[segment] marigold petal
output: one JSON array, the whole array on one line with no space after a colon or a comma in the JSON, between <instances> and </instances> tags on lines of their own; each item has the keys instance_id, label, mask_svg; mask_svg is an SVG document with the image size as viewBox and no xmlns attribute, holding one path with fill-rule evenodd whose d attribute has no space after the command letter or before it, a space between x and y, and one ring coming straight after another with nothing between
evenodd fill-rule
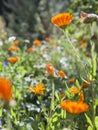
<instances>
[{"instance_id":1,"label":"marigold petal","mask_svg":"<svg viewBox=\"0 0 98 130\"><path fill-rule=\"evenodd\" d=\"M55 16L51 18L51 22L55 25L59 27L62 27L70 24L72 20L73 16L69 13L62 13L58 14Z\"/></svg>"},{"instance_id":2,"label":"marigold petal","mask_svg":"<svg viewBox=\"0 0 98 130\"><path fill-rule=\"evenodd\" d=\"M0 77L0 98L4 100L9 101L12 99L12 95L11 82L10 80L4 77Z\"/></svg>"},{"instance_id":3,"label":"marigold petal","mask_svg":"<svg viewBox=\"0 0 98 130\"><path fill-rule=\"evenodd\" d=\"M83 102L77 102L69 100L65 100L67 101L62 101L60 104L61 108L62 108L68 112L74 114L79 114L88 110L89 108L88 104L87 104Z\"/></svg>"},{"instance_id":4,"label":"marigold petal","mask_svg":"<svg viewBox=\"0 0 98 130\"><path fill-rule=\"evenodd\" d=\"M19 60L18 57L10 57L8 60L9 62L14 63L18 61Z\"/></svg>"}]
</instances>

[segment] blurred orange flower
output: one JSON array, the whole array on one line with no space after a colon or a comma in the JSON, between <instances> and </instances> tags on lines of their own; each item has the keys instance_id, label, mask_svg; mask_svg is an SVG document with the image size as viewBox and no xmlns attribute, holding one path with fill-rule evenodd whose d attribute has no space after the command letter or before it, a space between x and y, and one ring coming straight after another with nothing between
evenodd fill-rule
<instances>
[{"instance_id":1,"label":"blurred orange flower","mask_svg":"<svg viewBox=\"0 0 98 130\"><path fill-rule=\"evenodd\" d=\"M7 49L10 51L18 51L19 49L19 48L15 46L11 46Z\"/></svg>"},{"instance_id":2,"label":"blurred orange flower","mask_svg":"<svg viewBox=\"0 0 98 130\"><path fill-rule=\"evenodd\" d=\"M33 41L33 44L36 45L41 45L42 43L42 41L40 40L37 40Z\"/></svg>"},{"instance_id":3,"label":"blurred orange flower","mask_svg":"<svg viewBox=\"0 0 98 130\"><path fill-rule=\"evenodd\" d=\"M52 64L48 63L46 65L47 72L50 74L54 74L55 70L55 69Z\"/></svg>"},{"instance_id":4,"label":"blurred orange flower","mask_svg":"<svg viewBox=\"0 0 98 130\"><path fill-rule=\"evenodd\" d=\"M80 97L78 101L79 102L83 102L84 100L84 92L82 90L80 93Z\"/></svg>"},{"instance_id":5,"label":"blurred orange flower","mask_svg":"<svg viewBox=\"0 0 98 130\"><path fill-rule=\"evenodd\" d=\"M32 53L33 52L33 48L31 46L29 49L28 47L28 52Z\"/></svg>"},{"instance_id":6,"label":"blurred orange flower","mask_svg":"<svg viewBox=\"0 0 98 130\"><path fill-rule=\"evenodd\" d=\"M18 61L19 60L18 57L10 57L8 60L9 62L14 63Z\"/></svg>"},{"instance_id":7,"label":"blurred orange flower","mask_svg":"<svg viewBox=\"0 0 98 130\"><path fill-rule=\"evenodd\" d=\"M11 82L10 80L4 77L0 77L0 98L6 101L10 101L12 99L12 95Z\"/></svg>"},{"instance_id":8,"label":"blurred orange flower","mask_svg":"<svg viewBox=\"0 0 98 130\"><path fill-rule=\"evenodd\" d=\"M62 101L60 104L61 108L62 108L68 112L74 114L79 114L88 110L89 108L88 104L87 104L83 102L77 102L69 100L65 100L67 101Z\"/></svg>"},{"instance_id":9,"label":"blurred orange flower","mask_svg":"<svg viewBox=\"0 0 98 130\"><path fill-rule=\"evenodd\" d=\"M69 79L70 84L71 83L74 83L75 82L75 78L73 77Z\"/></svg>"},{"instance_id":10,"label":"blurred orange flower","mask_svg":"<svg viewBox=\"0 0 98 130\"><path fill-rule=\"evenodd\" d=\"M79 89L76 87L74 86L69 89L72 94L78 94L79 93Z\"/></svg>"},{"instance_id":11,"label":"blurred orange flower","mask_svg":"<svg viewBox=\"0 0 98 130\"><path fill-rule=\"evenodd\" d=\"M71 23L73 16L69 13L61 13L59 14L58 14L55 16L51 18L51 22L58 27L63 27L69 25Z\"/></svg>"},{"instance_id":12,"label":"blurred orange flower","mask_svg":"<svg viewBox=\"0 0 98 130\"><path fill-rule=\"evenodd\" d=\"M19 39L18 41L17 39L13 41L13 45L17 46L19 43Z\"/></svg>"},{"instance_id":13,"label":"blurred orange flower","mask_svg":"<svg viewBox=\"0 0 98 130\"><path fill-rule=\"evenodd\" d=\"M82 40L78 43L83 47L87 47L87 43L84 41Z\"/></svg>"},{"instance_id":14,"label":"blurred orange flower","mask_svg":"<svg viewBox=\"0 0 98 130\"><path fill-rule=\"evenodd\" d=\"M62 78L66 78L67 77L65 73L63 73L65 72L61 70L58 72L58 76L60 76Z\"/></svg>"},{"instance_id":15,"label":"blurred orange flower","mask_svg":"<svg viewBox=\"0 0 98 130\"><path fill-rule=\"evenodd\" d=\"M36 96L38 93L38 95L42 94L40 95L44 95L45 88L43 83L40 83L35 86L37 87L32 87L32 85L29 89L30 92L34 92Z\"/></svg>"}]
</instances>

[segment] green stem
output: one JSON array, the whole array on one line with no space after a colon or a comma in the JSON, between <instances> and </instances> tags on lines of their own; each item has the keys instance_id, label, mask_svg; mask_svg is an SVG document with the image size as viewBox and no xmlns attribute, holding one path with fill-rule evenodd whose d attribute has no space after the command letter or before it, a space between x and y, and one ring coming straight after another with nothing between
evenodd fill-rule
<instances>
[{"instance_id":1,"label":"green stem","mask_svg":"<svg viewBox=\"0 0 98 130\"><path fill-rule=\"evenodd\" d=\"M54 110L54 93L55 91L54 80L52 80L52 91L51 104L51 110Z\"/></svg>"},{"instance_id":2,"label":"green stem","mask_svg":"<svg viewBox=\"0 0 98 130\"><path fill-rule=\"evenodd\" d=\"M50 111L47 122L47 129L45 130L50 130L51 119L52 117L52 113L55 107L54 102L54 97L55 93L54 95L55 91L54 79L52 79L52 91L51 102Z\"/></svg>"},{"instance_id":3,"label":"green stem","mask_svg":"<svg viewBox=\"0 0 98 130\"><path fill-rule=\"evenodd\" d=\"M73 51L73 56L75 56L75 60L76 58L78 65L80 63L82 67L82 68L84 72L86 68L86 64L82 63L82 61L80 57L80 55L74 46L72 42L69 37L69 34L67 30L63 30L64 35L66 36L67 40L69 43Z\"/></svg>"},{"instance_id":4,"label":"green stem","mask_svg":"<svg viewBox=\"0 0 98 130\"><path fill-rule=\"evenodd\" d=\"M95 100L95 95L94 97L95 93L93 83L91 83L91 87L92 99L92 118L93 130L96 130L95 123L95 106L94 108Z\"/></svg>"},{"instance_id":5,"label":"green stem","mask_svg":"<svg viewBox=\"0 0 98 130\"><path fill-rule=\"evenodd\" d=\"M91 43L91 57L92 55L91 60L92 67L91 76L91 87L92 101L92 118L93 130L96 130L95 121L95 91L93 83L94 80L96 75L96 55L94 51L95 51L95 48L94 43Z\"/></svg>"}]
</instances>

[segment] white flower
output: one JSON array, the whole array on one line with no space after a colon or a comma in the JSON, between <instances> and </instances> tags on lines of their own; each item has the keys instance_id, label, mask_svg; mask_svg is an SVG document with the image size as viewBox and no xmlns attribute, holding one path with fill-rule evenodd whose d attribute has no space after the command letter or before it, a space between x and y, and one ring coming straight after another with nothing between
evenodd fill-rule
<instances>
[{"instance_id":1,"label":"white flower","mask_svg":"<svg viewBox=\"0 0 98 130\"><path fill-rule=\"evenodd\" d=\"M0 39L0 46L4 45L3 44L3 43Z\"/></svg>"},{"instance_id":2,"label":"white flower","mask_svg":"<svg viewBox=\"0 0 98 130\"><path fill-rule=\"evenodd\" d=\"M12 36L8 38L8 42L13 42L16 38L16 36Z\"/></svg>"}]
</instances>

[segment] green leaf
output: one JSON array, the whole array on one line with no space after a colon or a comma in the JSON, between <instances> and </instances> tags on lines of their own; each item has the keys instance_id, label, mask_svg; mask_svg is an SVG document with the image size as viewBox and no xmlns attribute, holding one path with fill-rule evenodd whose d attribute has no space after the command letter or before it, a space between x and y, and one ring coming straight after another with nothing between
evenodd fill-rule
<instances>
[{"instance_id":1,"label":"green leaf","mask_svg":"<svg viewBox=\"0 0 98 130\"><path fill-rule=\"evenodd\" d=\"M65 118L64 119L66 118L66 111L65 110L61 110L61 118Z\"/></svg>"},{"instance_id":2,"label":"green leaf","mask_svg":"<svg viewBox=\"0 0 98 130\"><path fill-rule=\"evenodd\" d=\"M56 99L59 101L60 100L59 97L58 92L56 90L55 95Z\"/></svg>"},{"instance_id":3,"label":"green leaf","mask_svg":"<svg viewBox=\"0 0 98 130\"><path fill-rule=\"evenodd\" d=\"M90 125L87 130L93 130L93 129Z\"/></svg>"},{"instance_id":4,"label":"green leaf","mask_svg":"<svg viewBox=\"0 0 98 130\"><path fill-rule=\"evenodd\" d=\"M32 129L31 124L27 124L26 126L27 130L33 130L33 127Z\"/></svg>"},{"instance_id":5,"label":"green leaf","mask_svg":"<svg viewBox=\"0 0 98 130\"><path fill-rule=\"evenodd\" d=\"M1 63L0 64L0 73L3 69L3 67Z\"/></svg>"},{"instance_id":6,"label":"green leaf","mask_svg":"<svg viewBox=\"0 0 98 130\"><path fill-rule=\"evenodd\" d=\"M93 129L93 125L91 120L86 113L85 116L87 120L87 121L92 129L91 130ZM89 128L89 130L90 130L90 129Z\"/></svg>"},{"instance_id":7,"label":"green leaf","mask_svg":"<svg viewBox=\"0 0 98 130\"><path fill-rule=\"evenodd\" d=\"M96 59L96 54L94 54L93 59L93 76L96 76L96 70L97 66Z\"/></svg>"},{"instance_id":8,"label":"green leaf","mask_svg":"<svg viewBox=\"0 0 98 130\"><path fill-rule=\"evenodd\" d=\"M98 116L96 116L95 119L95 125L97 129L98 130Z\"/></svg>"}]
</instances>

